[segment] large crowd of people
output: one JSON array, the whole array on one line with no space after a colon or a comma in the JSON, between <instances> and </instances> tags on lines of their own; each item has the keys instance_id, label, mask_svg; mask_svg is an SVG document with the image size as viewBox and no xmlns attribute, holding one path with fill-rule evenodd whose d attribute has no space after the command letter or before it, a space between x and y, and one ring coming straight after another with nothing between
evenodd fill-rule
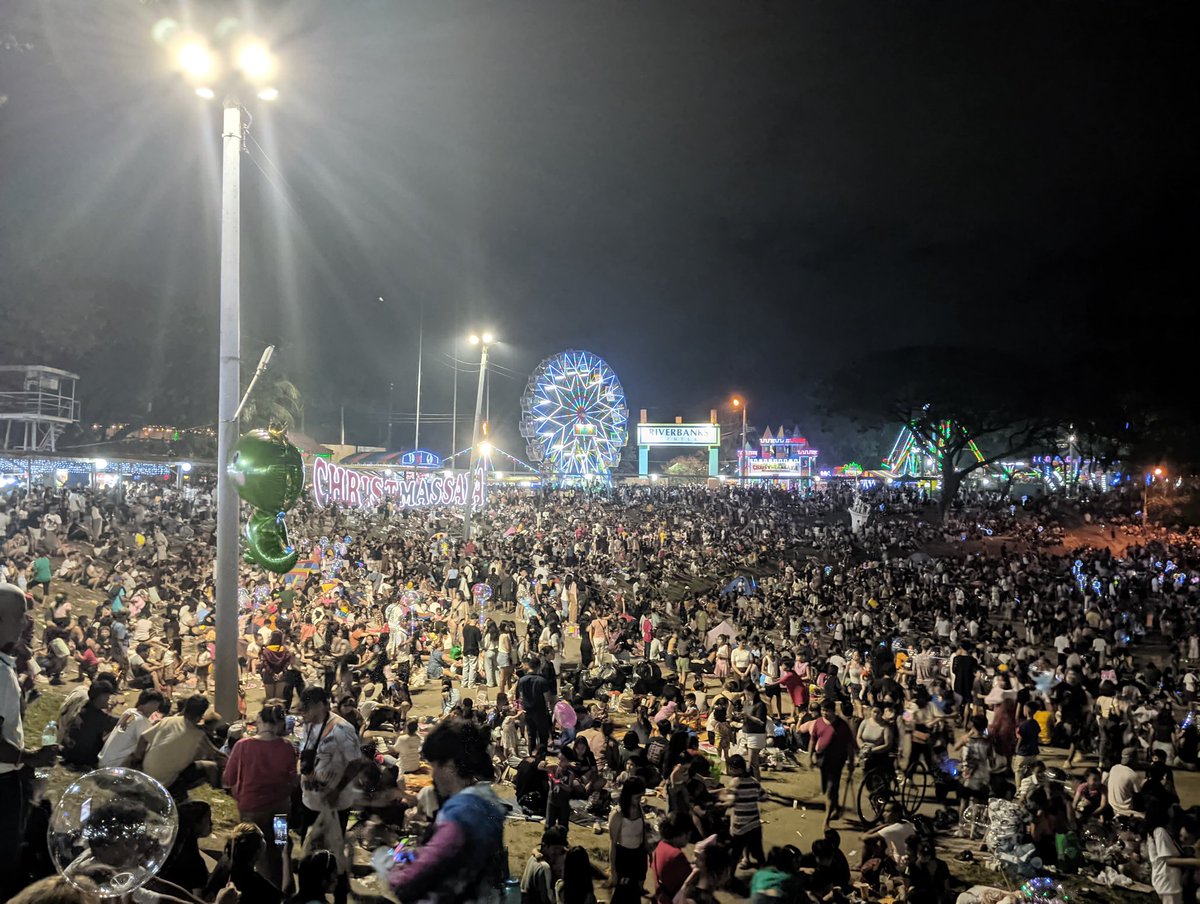
<instances>
[{"instance_id":1,"label":"large crowd of people","mask_svg":"<svg viewBox=\"0 0 1200 904\"><path fill-rule=\"evenodd\" d=\"M1172 903L1193 887L1191 845L1200 835L1196 814L1180 806L1174 771L1196 768L1200 744L1193 705L1200 676L1200 542L1191 534L1142 531L1127 545L1058 546L1075 517L1126 529L1120 497L1017 499L971 490L945 524L920 488L828 486L809 494L743 487L620 487L604 493L493 491L468 543L453 512L297 508L288 518L302 562L286 577L243 565L239 598L240 712L216 714L210 705L214 659L213 506L209 489L134 482L120 487L16 490L0 502L0 793L18 805L0 810L0 891L9 897L53 872L36 834L45 832L44 768L136 767L160 782L178 802L179 830L167 861L143 893L170 900L315 901L348 901L356 852L372 848L378 886L399 901L635 902L648 894L657 902L919 900L998 901L986 887L951 892L947 839L981 839L1008 876L1100 870L1117 884L1144 883ZM199 852L213 820L200 786L227 790L239 816L214 867ZM763 811L820 808L821 833L802 847L764 827ZM21 729L23 707L48 693L63 695L52 744L31 745ZM516 869L503 835L510 818L542 822L540 841ZM871 521L854 534L846 510L860 494L871 504ZM798 793L806 774L819 781L819 793ZM842 838L866 830L855 852ZM588 851L593 831L608 842Z\"/></svg>"}]
</instances>

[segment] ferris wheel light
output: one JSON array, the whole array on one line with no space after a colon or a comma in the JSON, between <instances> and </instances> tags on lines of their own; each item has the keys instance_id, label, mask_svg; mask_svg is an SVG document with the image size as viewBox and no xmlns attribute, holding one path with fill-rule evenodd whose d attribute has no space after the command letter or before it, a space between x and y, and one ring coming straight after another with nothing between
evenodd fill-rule
<instances>
[{"instance_id":1,"label":"ferris wheel light","mask_svg":"<svg viewBox=\"0 0 1200 904\"><path fill-rule=\"evenodd\" d=\"M521 404L531 420L524 430L531 460L542 462L554 483L568 486L610 481L612 470L619 462L627 437L628 412L619 380L606 363L592 352L570 350L545 359L531 377Z\"/></svg>"}]
</instances>

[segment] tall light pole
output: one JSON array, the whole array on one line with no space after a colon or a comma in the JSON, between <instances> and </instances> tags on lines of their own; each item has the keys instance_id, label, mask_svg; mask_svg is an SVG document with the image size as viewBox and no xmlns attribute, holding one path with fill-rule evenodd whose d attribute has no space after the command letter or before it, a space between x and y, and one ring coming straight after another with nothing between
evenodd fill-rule
<instances>
[{"instance_id":1,"label":"tall light pole","mask_svg":"<svg viewBox=\"0 0 1200 904\"><path fill-rule=\"evenodd\" d=\"M278 98L278 90L264 86L275 65L264 44L241 33L228 42L228 65L224 65L203 39L181 34L169 39L175 46L176 62L198 96L207 100L215 97L214 83L227 91L223 102L222 135L223 146L219 328L218 409L215 593L216 654L214 660L215 709L229 721L238 718L238 678L237 645L238 634L239 498L225 467L237 437L240 394L240 158L245 142L244 110L235 93L239 87L250 87L264 102Z\"/></svg>"},{"instance_id":2,"label":"tall light pole","mask_svg":"<svg viewBox=\"0 0 1200 904\"><path fill-rule=\"evenodd\" d=\"M463 519L463 541L465 545L471 538L471 530L475 469L479 440L486 370L490 345L496 340L491 333L487 332L480 335L474 334L468 338L471 345L481 345L480 365L472 436L468 462L467 480Z\"/></svg>"},{"instance_id":3,"label":"tall light pole","mask_svg":"<svg viewBox=\"0 0 1200 904\"><path fill-rule=\"evenodd\" d=\"M735 397L732 401L733 408L741 410L742 421L741 428L741 455L739 465L739 475L741 483L744 488L746 480L747 462L746 458L747 450L747 407L745 403L742 399Z\"/></svg>"},{"instance_id":4,"label":"tall light pole","mask_svg":"<svg viewBox=\"0 0 1200 904\"><path fill-rule=\"evenodd\" d=\"M1148 525L1148 509L1149 495L1148 491L1151 483L1156 479L1162 477L1164 473L1164 469L1160 466L1154 468L1152 474L1146 475L1143 484L1142 525L1145 529Z\"/></svg>"}]
</instances>

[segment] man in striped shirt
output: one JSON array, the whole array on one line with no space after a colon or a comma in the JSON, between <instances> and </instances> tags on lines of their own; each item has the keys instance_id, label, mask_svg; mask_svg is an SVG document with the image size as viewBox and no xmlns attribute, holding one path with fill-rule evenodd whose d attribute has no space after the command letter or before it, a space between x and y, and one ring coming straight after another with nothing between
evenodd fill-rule
<instances>
[{"instance_id":1,"label":"man in striped shirt","mask_svg":"<svg viewBox=\"0 0 1200 904\"><path fill-rule=\"evenodd\" d=\"M735 781L727 790L730 803L730 828L732 839L732 859L740 868L763 867L765 863L762 829L759 807L762 790L760 783L751 773L743 756L735 753L728 761L729 772Z\"/></svg>"}]
</instances>

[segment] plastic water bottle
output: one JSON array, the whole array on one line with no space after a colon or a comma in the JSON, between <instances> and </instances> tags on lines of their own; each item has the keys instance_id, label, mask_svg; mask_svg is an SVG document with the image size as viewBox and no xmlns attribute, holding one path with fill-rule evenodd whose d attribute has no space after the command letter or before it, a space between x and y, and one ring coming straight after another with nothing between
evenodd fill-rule
<instances>
[{"instance_id":1,"label":"plastic water bottle","mask_svg":"<svg viewBox=\"0 0 1200 904\"><path fill-rule=\"evenodd\" d=\"M502 889L501 898L502 904L520 904L522 897L519 880L511 877L504 882Z\"/></svg>"},{"instance_id":2,"label":"plastic water bottle","mask_svg":"<svg viewBox=\"0 0 1200 904\"><path fill-rule=\"evenodd\" d=\"M56 745L58 743L57 732L57 724L55 720L51 720L45 726L43 730L41 741L43 747ZM45 767L41 767L35 770L35 778L39 780L47 780L50 776L50 769Z\"/></svg>"}]
</instances>

